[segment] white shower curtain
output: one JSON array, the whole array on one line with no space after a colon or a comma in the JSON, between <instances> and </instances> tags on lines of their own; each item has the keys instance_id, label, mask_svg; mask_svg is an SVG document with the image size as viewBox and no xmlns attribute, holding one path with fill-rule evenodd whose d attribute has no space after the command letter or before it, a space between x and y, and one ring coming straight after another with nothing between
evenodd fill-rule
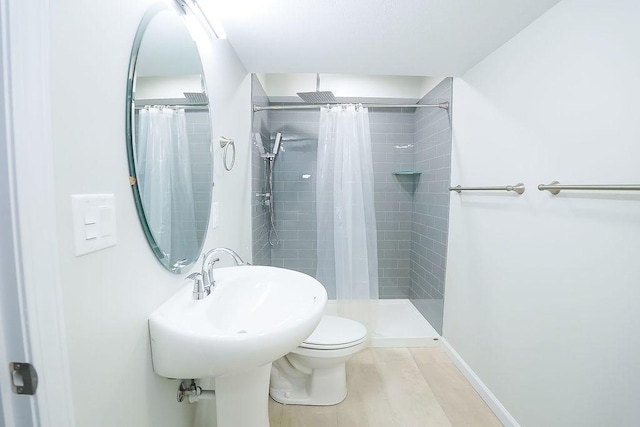
<instances>
[{"instance_id":1,"label":"white shower curtain","mask_svg":"<svg viewBox=\"0 0 640 427\"><path fill-rule=\"evenodd\" d=\"M373 172L368 110L362 106L345 105L321 109L318 146L317 185L317 245L318 261L316 278L325 285L330 298L341 300L362 300L378 298L377 233L374 206Z\"/></svg>"},{"instance_id":2,"label":"white shower curtain","mask_svg":"<svg viewBox=\"0 0 640 427\"><path fill-rule=\"evenodd\" d=\"M135 151L136 169L139 190L146 220L155 243L163 254L167 263L171 266L178 266L183 259L193 259L194 252L199 250L196 233L190 156L186 126L185 110L152 107L140 110L138 132Z\"/></svg>"}]
</instances>

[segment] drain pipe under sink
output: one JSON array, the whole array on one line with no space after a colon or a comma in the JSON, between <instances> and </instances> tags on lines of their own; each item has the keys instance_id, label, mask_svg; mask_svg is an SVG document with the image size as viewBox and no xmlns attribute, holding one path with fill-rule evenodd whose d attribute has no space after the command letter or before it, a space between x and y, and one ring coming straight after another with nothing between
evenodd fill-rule
<instances>
[{"instance_id":1,"label":"drain pipe under sink","mask_svg":"<svg viewBox=\"0 0 640 427\"><path fill-rule=\"evenodd\" d=\"M187 397L189 403L195 403L201 400L215 400L215 390L204 390L199 386L196 383L194 379L189 380L183 380L180 384L178 388L177 395L177 402L183 402L185 397Z\"/></svg>"}]
</instances>

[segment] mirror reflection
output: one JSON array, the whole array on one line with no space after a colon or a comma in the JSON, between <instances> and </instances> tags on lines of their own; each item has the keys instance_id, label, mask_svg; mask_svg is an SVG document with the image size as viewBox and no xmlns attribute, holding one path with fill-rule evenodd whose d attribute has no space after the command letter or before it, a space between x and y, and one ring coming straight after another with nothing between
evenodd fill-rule
<instances>
[{"instance_id":1,"label":"mirror reflection","mask_svg":"<svg viewBox=\"0 0 640 427\"><path fill-rule=\"evenodd\" d=\"M160 262L172 272L179 273L198 258L206 233L211 203L212 176L211 133L209 106L201 60L195 43L178 11L165 7L149 11L140 25L132 53L129 81L128 99L130 107L127 120L129 161L132 185L140 220L151 248Z\"/></svg>"}]
</instances>

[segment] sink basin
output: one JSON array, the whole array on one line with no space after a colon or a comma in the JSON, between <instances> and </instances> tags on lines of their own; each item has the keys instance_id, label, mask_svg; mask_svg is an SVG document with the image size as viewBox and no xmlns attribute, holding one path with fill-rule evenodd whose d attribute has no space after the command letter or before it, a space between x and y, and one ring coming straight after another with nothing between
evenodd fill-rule
<instances>
[{"instance_id":1,"label":"sink basin","mask_svg":"<svg viewBox=\"0 0 640 427\"><path fill-rule=\"evenodd\" d=\"M243 372L266 365L288 353L304 341L313 331L321 319L327 299L325 288L314 278L296 271L264 266L240 266L215 269L214 276L216 283L210 295L201 300L192 300L192 286L186 285L149 316L149 327L154 371L162 377L182 379L213 377Z\"/></svg>"}]
</instances>

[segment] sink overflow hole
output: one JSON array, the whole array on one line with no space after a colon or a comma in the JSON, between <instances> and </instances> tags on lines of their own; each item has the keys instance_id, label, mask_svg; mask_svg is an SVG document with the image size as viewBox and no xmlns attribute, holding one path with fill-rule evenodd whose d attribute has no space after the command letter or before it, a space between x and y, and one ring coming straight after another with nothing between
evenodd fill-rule
<instances>
[{"instance_id":1,"label":"sink overflow hole","mask_svg":"<svg viewBox=\"0 0 640 427\"><path fill-rule=\"evenodd\" d=\"M245 334L248 332L245 330L241 330L236 333L238 334Z\"/></svg>"}]
</instances>

